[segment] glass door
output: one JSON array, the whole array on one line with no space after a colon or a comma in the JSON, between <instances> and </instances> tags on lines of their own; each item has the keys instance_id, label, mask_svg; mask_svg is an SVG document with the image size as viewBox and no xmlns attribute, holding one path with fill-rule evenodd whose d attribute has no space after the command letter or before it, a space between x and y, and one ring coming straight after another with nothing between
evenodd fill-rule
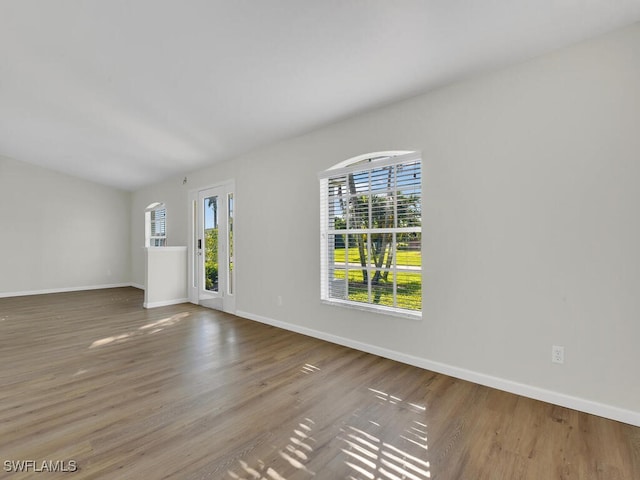
<instances>
[{"instance_id":1,"label":"glass door","mask_svg":"<svg viewBox=\"0 0 640 480\"><path fill-rule=\"evenodd\" d=\"M219 293L220 289L220 278L219 271L220 267L219 256L219 250L224 250L224 246L219 245L220 234L219 214L218 216L219 199L219 195L212 195L204 198L202 208L204 213L203 222L202 241L200 245L204 271L204 280L202 287L206 292Z\"/></svg>"},{"instance_id":2,"label":"glass door","mask_svg":"<svg viewBox=\"0 0 640 480\"><path fill-rule=\"evenodd\" d=\"M234 213L233 190L233 184L226 184L222 186L205 189L191 195L190 202L193 210L192 215L192 229L193 239L189 274L191 279L190 300L204 306L235 313L234 281L233 236L233 219Z\"/></svg>"}]
</instances>

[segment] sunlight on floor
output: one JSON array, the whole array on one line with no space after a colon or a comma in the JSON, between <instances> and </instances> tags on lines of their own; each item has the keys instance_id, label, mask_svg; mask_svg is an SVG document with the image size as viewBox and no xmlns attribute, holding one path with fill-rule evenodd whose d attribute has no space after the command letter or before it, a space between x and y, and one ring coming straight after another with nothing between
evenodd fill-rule
<instances>
[{"instance_id":1,"label":"sunlight on floor","mask_svg":"<svg viewBox=\"0 0 640 480\"><path fill-rule=\"evenodd\" d=\"M244 460L238 460L239 467L228 471L229 477L235 480L286 480L286 475L293 475L297 478L311 479L317 475L322 478L322 467L317 465L319 449L313 436L314 430L318 428L323 432L322 447L324 459L336 459L349 469L338 477L353 480L428 480L432 476L430 462L424 458L428 449L427 426L425 419L426 407L376 388L366 388L361 406L339 424L318 425L308 416L292 427L288 443L284 448L273 445L272 452L258 460L254 469ZM319 368L307 363L301 368L301 372L307 374L319 372ZM326 434L328 429L336 433L328 441ZM308 468L315 456L316 463L312 465L317 474ZM285 460L284 467L278 460Z\"/></svg>"},{"instance_id":2,"label":"sunlight on floor","mask_svg":"<svg viewBox=\"0 0 640 480\"><path fill-rule=\"evenodd\" d=\"M93 342L89 347L90 349L115 343L122 343L133 337L142 335L146 333L152 334L160 332L165 328L176 324L186 317L190 316L190 312L182 312L166 318L144 325L133 331L123 334L107 337ZM153 330L146 331L153 328Z\"/></svg>"},{"instance_id":3,"label":"sunlight on floor","mask_svg":"<svg viewBox=\"0 0 640 480\"><path fill-rule=\"evenodd\" d=\"M402 399L398 397L393 396L381 391L370 388L368 390L374 393L376 397L384 401L387 401L393 404L397 404L397 403L402 401Z\"/></svg>"},{"instance_id":4,"label":"sunlight on floor","mask_svg":"<svg viewBox=\"0 0 640 480\"><path fill-rule=\"evenodd\" d=\"M278 456L290 465L295 468L297 472L304 472L310 477L315 476L315 472L310 471L305 464L309 460L309 456L313 451L311 444L316 442L311 436L315 422L309 418L304 418L297 426L293 428L293 436L290 437L290 443L286 445L284 449L278 451ZM239 463L244 473L249 474L249 477L244 477L230 469L227 473L231 479L238 480L286 480L288 479L272 467L267 467L262 460L258 460L258 466L256 469L252 468L244 461L240 459Z\"/></svg>"},{"instance_id":5,"label":"sunlight on floor","mask_svg":"<svg viewBox=\"0 0 640 480\"><path fill-rule=\"evenodd\" d=\"M119 341L119 340L123 340L128 338L134 334L132 333L126 333L128 334L123 334L115 336L108 337L98 340L94 341L89 348L93 348Z\"/></svg>"},{"instance_id":6,"label":"sunlight on floor","mask_svg":"<svg viewBox=\"0 0 640 480\"><path fill-rule=\"evenodd\" d=\"M164 327L173 325L177 323L184 318L188 317L191 313L185 312L177 314L170 317L147 324L143 326L139 327L139 330L144 330L155 327L160 327L164 328Z\"/></svg>"},{"instance_id":7,"label":"sunlight on floor","mask_svg":"<svg viewBox=\"0 0 640 480\"><path fill-rule=\"evenodd\" d=\"M314 475L314 473L309 471L302 462L308 461L308 453L312 452L313 448L308 444L316 441L310 436L315 422L309 418L305 418L303 422L299 423L299 428L294 429L295 436L290 438L291 443L286 446L284 450L280 452L280 456L287 461L294 467ZM304 451L296 447L301 447Z\"/></svg>"},{"instance_id":8,"label":"sunlight on floor","mask_svg":"<svg viewBox=\"0 0 640 480\"><path fill-rule=\"evenodd\" d=\"M341 451L351 458L344 462L357 472L368 478L373 479L380 475L391 480L402 479L423 480L431 477L429 462L423 460L394 445L382 441L376 437L354 427L348 427L349 432L344 440L348 447Z\"/></svg>"},{"instance_id":9,"label":"sunlight on floor","mask_svg":"<svg viewBox=\"0 0 640 480\"><path fill-rule=\"evenodd\" d=\"M412 420L410 424L405 425L404 432L394 444L384 441L374 434L352 425L348 425L343 431L345 436L341 439L346 445L341 451L348 457L344 463L353 470L353 474L348 478L354 480L368 479L373 480L425 480L431 478L430 463L420 457L422 452L428 450L427 437L427 425L419 420ZM408 411L421 415L426 411L426 407L409 402L404 402L400 397L372 388L368 388L376 399L392 408L409 406ZM382 428L377 421L370 420L366 422L377 429ZM417 449L416 454L409 453Z\"/></svg>"},{"instance_id":10,"label":"sunlight on floor","mask_svg":"<svg viewBox=\"0 0 640 480\"><path fill-rule=\"evenodd\" d=\"M301 368L301 372L305 374L315 373L316 372L320 371L320 368L317 367L313 365L307 363Z\"/></svg>"},{"instance_id":11,"label":"sunlight on floor","mask_svg":"<svg viewBox=\"0 0 640 480\"><path fill-rule=\"evenodd\" d=\"M374 393L376 398L380 399L380 400L394 404L397 404L404 401L400 398L375 389L369 388L368 390ZM425 406L416 404L410 402L406 402L412 409L420 412L424 412L427 408Z\"/></svg>"}]
</instances>

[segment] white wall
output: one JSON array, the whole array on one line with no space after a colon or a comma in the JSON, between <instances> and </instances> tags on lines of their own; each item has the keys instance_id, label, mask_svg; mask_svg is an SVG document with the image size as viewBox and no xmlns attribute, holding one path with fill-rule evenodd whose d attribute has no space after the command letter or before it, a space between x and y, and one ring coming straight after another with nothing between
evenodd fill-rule
<instances>
[{"instance_id":1,"label":"white wall","mask_svg":"<svg viewBox=\"0 0 640 480\"><path fill-rule=\"evenodd\" d=\"M130 193L110 188L15 160L0 157L0 296L88 288L111 285L129 284L131 276Z\"/></svg>"},{"instance_id":2,"label":"white wall","mask_svg":"<svg viewBox=\"0 0 640 480\"><path fill-rule=\"evenodd\" d=\"M145 290L143 307L151 308L188 302L187 273L187 247L151 247L145 249Z\"/></svg>"},{"instance_id":3,"label":"white wall","mask_svg":"<svg viewBox=\"0 0 640 480\"><path fill-rule=\"evenodd\" d=\"M640 26L636 26L496 72L479 76L248 154L239 159L190 174L187 186L180 178L136 192L133 197L133 275L136 282L143 280L143 208L154 200L167 203L170 241L174 246L187 243L187 191L232 178L236 179L236 227L237 309L242 315L304 331L473 380L638 424L640 420L640 387L637 370L640 363L640 187ZM319 302L319 201L317 173L344 159L367 152L397 149L422 151L424 162L424 302L422 322L327 306ZM566 364L551 364L551 344L566 346ZM276 306L280 294L284 306Z\"/></svg>"}]
</instances>

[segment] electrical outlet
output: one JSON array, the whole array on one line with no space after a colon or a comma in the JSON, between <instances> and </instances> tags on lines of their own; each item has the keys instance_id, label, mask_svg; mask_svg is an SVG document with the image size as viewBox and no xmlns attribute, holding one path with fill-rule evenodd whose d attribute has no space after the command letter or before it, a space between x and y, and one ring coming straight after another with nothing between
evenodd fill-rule
<instances>
[{"instance_id":1,"label":"electrical outlet","mask_svg":"<svg viewBox=\"0 0 640 480\"><path fill-rule=\"evenodd\" d=\"M278 306L282 306L283 305L283 301L282 296L277 296L277 304Z\"/></svg>"},{"instance_id":2,"label":"electrical outlet","mask_svg":"<svg viewBox=\"0 0 640 480\"><path fill-rule=\"evenodd\" d=\"M564 362L564 347L562 346L553 345L552 348L552 362L554 363L563 364Z\"/></svg>"}]
</instances>

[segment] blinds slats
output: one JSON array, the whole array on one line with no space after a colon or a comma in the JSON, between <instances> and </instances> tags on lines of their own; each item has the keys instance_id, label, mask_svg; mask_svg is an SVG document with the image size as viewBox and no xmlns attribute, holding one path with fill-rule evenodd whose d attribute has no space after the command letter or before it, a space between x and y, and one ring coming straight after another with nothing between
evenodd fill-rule
<instances>
[{"instance_id":1,"label":"blinds slats","mask_svg":"<svg viewBox=\"0 0 640 480\"><path fill-rule=\"evenodd\" d=\"M322 299L333 299L412 311L421 311L421 283L422 279L421 256L421 161L418 154L408 154L349 166L324 172L320 176L321 184L322 276Z\"/></svg>"}]
</instances>

